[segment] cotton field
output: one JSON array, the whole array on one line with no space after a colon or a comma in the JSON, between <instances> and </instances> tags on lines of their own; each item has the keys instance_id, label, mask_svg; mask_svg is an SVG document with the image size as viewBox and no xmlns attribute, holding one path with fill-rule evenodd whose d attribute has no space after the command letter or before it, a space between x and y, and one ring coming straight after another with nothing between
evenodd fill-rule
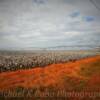
<instances>
[{"instance_id":1,"label":"cotton field","mask_svg":"<svg viewBox=\"0 0 100 100\"><path fill-rule=\"evenodd\" d=\"M92 56L98 55L97 54L96 52L82 51L41 51L25 52L8 52L4 51L6 52L0 52L0 72L10 71L14 71L20 69L28 69L36 67L44 67L51 64L62 63L68 62L70 61L74 61L85 58Z\"/></svg>"}]
</instances>

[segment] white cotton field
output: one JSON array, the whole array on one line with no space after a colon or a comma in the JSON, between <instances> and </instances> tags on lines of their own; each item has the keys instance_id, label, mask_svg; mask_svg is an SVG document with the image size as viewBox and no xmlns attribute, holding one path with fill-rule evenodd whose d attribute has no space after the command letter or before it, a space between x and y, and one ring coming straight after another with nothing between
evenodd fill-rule
<instances>
[{"instance_id":1,"label":"white cotton field","mask_svg":"<svg viewBox=\"0 0 100 100\"><path fill-rule=\"evenodd\" d=\"M30 51L32 52L27 51L21 52L23 51L4 51L0 52L0 72L9 71L14 71L20 69L27 69L37 67L45 67L47 65L59 63L65 63L70 61L73 62L77 60L89 57L94 56L99 54L99 52L93 51L58 51L54 50L56 51L52 51L48 50L50 51Z\"/></svg>"}]
</instances>

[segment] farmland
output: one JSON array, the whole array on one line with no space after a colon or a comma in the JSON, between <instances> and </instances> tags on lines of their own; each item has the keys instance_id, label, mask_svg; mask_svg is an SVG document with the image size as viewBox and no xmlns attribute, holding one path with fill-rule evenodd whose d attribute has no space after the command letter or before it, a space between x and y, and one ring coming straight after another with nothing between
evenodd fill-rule
<instances>
[{"instance_id":1,"label":"farmland","mask_svg":"<svg viewBox=\"0 0 100 100\"><path fill-rule=\"evenodd\" d=\"M41 51L25 52L14 52L16 51L12 52L11 51L9 52L0 52L0 72L10 71L14 71L20 69L28 69L36 67L44 67L48 65L60 63L66 63L64 62L74 61L85 58L93 56L98 55L98 52L88 51Z\"/></svg>"},{"instance_id":2,"label":"farmland","mask_svg":"<svg viewBox=\"0 0 100 100\"><path fill-rule=\"evenodd\" d=\"M66 98L65 94L60 93L62 90L65 93L71 92L80 93L85 91L87 94L81 99L79 97L75 99L75 94L73 96L72 94L73 98L67 100L76 100L76 99L80 100L90 100L89 93L96 93L100 93L100 53L96 51L40 51L35 51L33 52L4 52L0 53L0 96L3 97L13 97L13 93L18 94L14 96L17 97L23 97L27 98L31 97L37 99L37 95L39 98L44 97L43 93L46 94L46 100L50 100L51 97L52 99L57 96L60 97L64 97L66 100ZM96 98L93 100L99 100L100 96L97 94L92 98ZM66 94L68 98L69 95ZM2 94L5 93L5 96ZM57 95L58 93L59 92L59 95ZM10 95L9 93L10 90Z\"/></svg>"}]
</instances>

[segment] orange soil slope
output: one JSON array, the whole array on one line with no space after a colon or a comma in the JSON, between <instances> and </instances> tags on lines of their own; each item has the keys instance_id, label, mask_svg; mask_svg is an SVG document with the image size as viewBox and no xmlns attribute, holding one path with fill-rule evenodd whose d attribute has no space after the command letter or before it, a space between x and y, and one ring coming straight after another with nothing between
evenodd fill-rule
<instances>
[{"instance_id":1,"label":"orange soil slope","mask_svg":"<svg viewBox=\"0 0 100 100\"><path fill-rule=\"evenodd\" d=\"M71 62L62 64L63 63L58 64L54 64L44 67L43 68L39 67L32 69L24 70L20 70L12 72L6 72L0 73L0 90L4 89L8 89L13 87L17 87L32 88L41 86L46 87L51 86L55 86L60 88L64 88L68 86L69 86L68 82L73 83L73 79L77 83L81 80L86 80L90 81L92 82L91 83L95 84L97 83L93 83L95 81L91 81L92 80L87 76L86 76L79 74L81 66L85 64L85 65L90 64L97 61L100 62L100 56L95 56L97 57L93 57L80 60L75 62ZM97 77L97 81L96 81L99 85L100 83L100 77ZM92 79L96 79L94 76ZM72 79L71 81L68 79ZM86 67L88 66L83 66ZM66 79L66 84L65 82Z\"/></svg>"}]
</instances>

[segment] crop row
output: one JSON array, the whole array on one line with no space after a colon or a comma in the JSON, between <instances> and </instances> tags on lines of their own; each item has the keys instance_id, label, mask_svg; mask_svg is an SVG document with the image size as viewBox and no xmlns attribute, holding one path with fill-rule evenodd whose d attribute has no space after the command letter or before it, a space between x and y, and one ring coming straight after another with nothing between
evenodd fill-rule
<instances>
[{"instance_id":1,"label":"crop row","mask_svg":"<svg viewBox=\"0 0 100 100\"><path fill-rule=\"evenodd\" d=\"M11 54L13 55L9 54L0 55L0 72L9 71L14 71L20 69L28 69L36 67L44 67L51 64L62 63L68 62L71 61L76 61L76 60L92 56L96 55L92 53L82 53L78 52L80 53L76 52L78 53L74 52L64 52L60 51L62 52L42 52L27 54L29 53L25 54L15 54L17 55Z\"/></svg>"}]
</instances>

